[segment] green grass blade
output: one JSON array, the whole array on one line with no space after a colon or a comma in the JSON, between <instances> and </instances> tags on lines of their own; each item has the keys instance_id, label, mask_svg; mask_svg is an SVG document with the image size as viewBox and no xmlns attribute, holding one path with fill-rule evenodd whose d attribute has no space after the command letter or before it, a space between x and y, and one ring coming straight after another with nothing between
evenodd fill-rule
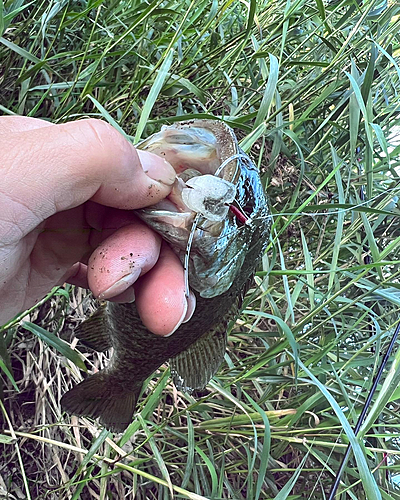
<instances>
[{"instance_id":1,"label":"green grass blade","mask_svg":"<svg viewBox=\"0 0 400 500\"><path fill-rule=\"evenodd\" d=\"M296 471L291 478L284 486L275 497L275 500L287 500L305 464L305 463L308 456L307 453L303 458L300 464L296 467Z\"/></svg>"},{"instance_id":2,"label":"green grass blade","mask_svg":"<svg viewBox=\"0 0 400 500\"><path fill-rule=\"evenodd\" d=\"M129 138L125 132L114 119L100 103L93 96L89 95L87 97L89 98L96 107L105 120L117 130L127 139L129 140Z\"/></svg>"},{"instance_id":3,"label":"green grass blade","mask_svg":"<svg viewBox=\"0 0 400 500\"><path fill-rule=\"evenodd\" d=\"M386 405L390 400L393 394L399 386L400 382L400 349L398 349L395 354L391 365L387 373L384 381L379 391L377 391L376 398L366 417L365 421L360 429L359 436L362 437L369 431L371 427L382 412Z\"/></svg>"},{"instance_id":4,"label":"green grass blade","mask_svg":"<svg viewBox=\"0 0 400 500\"><path fill-rule=\"evenodd\" d=\"M5 374L10 381L16 391L19 392L19 389L17 385L11 372L8 367L2 359L0 359L0 368Z\"/></svg>"},{"instance_id":5,"label":"green grass blade","mask_svg":"<svg viewBox=\"0 0 400 500\"><path fill-rule=\"evenodd\" d=\"M139 122L137 128L134 140L135 143L139 142L142 136L145 127L149 118L151 112L155 104L157 98L168 76L168 73L173 61L174 52L171 48L168 53L167 53L148 95L145 103L143 107Z\"/></svg>"},{"instance_id":6,"label":"green grass blade","mask_svg":"<svg viewBox=\"0 0 400 500\"><path fill-rule=\"evenodd\" d=\"M4 33L5 29L4 10L4 5L3 0L0 0L0 37L2 37Z\"/></svg>"},{"instance_id":7,"label":"green grass blade","mask_svg":"<svg viewBox=\"0 0 400 500\"><path fill-rule=\"evenodd\" d=\"M0 443L3 444L12 444L14 442L14 438L10 436L7 436L3 434L0 434Z\"/></svg>"},{"instance_id":8,"label":"green grass blade","mask_svg":"<svg viewBox=\"0 0 400 500\"><path fill-rule=\"evenodd\" d=\"M96 465L92 465L87 468L85 472L84 477L79 483L76 488L71 500L78 500L82 499L81 494L85 487L86 486L90 483L93 471Z\"/></svg>"},{"instance_id":9,"label":"green grass blade","mask_svg":"<svg viewBox=\"0 0 400 500\"><path fill-rule=\"evenodd\" d=\"M358 139L358 135L360 119L360 108L357 101L356 97L353 92L350 96L349 105L349 119L350 141L350 150L351 160L353 164L354 162L355 156ZM351 73L354 79L358 80L360 76L356 67L354 60L351 60Z\"/></svg>"},{"instance_id":10,"label":"green grass blade","mask_svg":"<svg viewBox=\"0 0 400 500\"><path fill-rule=\"evenodd\" d=\"M376 243L376 240L371 226L367 217L365 213L361 213L361 217L363 221L366 237L368 241L369 248L371 252L373 262L379 261L380 255L379 249ZM376 269L379 277L382 281L384 279L381 267L377 265Z\"/></svg>"},{"instance_id":11,"label":"green grass blade","mask_svg":"<svg viewBox=\"0 0 400 500\"><path fill-rule=\"evenodd\" d=\"M239 143L240 146L243 151L248 152L254 144L260 137L264 135L267 129L267 127L266 123L262 122L259 126L254 129L248 136Z\"/></svg>"},{"instance_id":12,"label":"green grass blade","mask_svg":"<svg viewBox=\"0 0 400 500\"><path fill-rule=\"evenodd\" d=\"M173 497L173 487L170 475L164 459L157 446L154 438L147 425L141 415L139 413L138 419L147 437L149 443L152 450L153 457L157 464L159 468L164 479L168 485L169 491Z\"/></svg>"},{"instance_id":13,"label":"green grass blade","mask_svg":"<svg viewBox=\"0 0 400 500\"><path fill-rule=\"evenodd\" d=\"M325 22L326 16L324 3L320 0L316 0L316 2L320 17L323 22Z\"/></svg>"},{"instance_id":14,"label":"green grass blade","mask_svg":"<svg viewBox=\"0 0 400 500\"><path fill-rule=\"evenodd\" d=\"M375 68L375 64L377 56L377 51L376 47L373 42L371 46L370 56L365 76L362 86L361 92L364 103L367 104L368 99L371 91Z\"/></svg>"},{"instance_id":15,"label":"green grass blade","mask_svg":"<svg viewBox=\"0 0 400 500\"><path fill-rule=\"evenodd\" d=\"M103 429L99 435L95 438L90 448L87 453L84 457L78 469L77 470L76 475L82 472L92 459L94 455L98 452L99 449L103 444L108 436L110 436L110 432L106 429Z\"/></svg>"},{"instance_id":16,"label":"green grass blade","mask_svg":"<svg viewBox=\"0 0 400 500\"><path fill-rule=\"evenodd\" d=\"M34 2L32 1L30 2L25 3L22 5L18 6L13 10L4 15L4 8L3 11L4 29L8 27L11 22L18 14L24 10ZM5 31L0 30L0 35L1 37L4 32ZM0 3L4 4L3 0L0 0Z\"/></svg>"},{"instance_id":17,"label":"green grass blade","mask_svg":"<svg viewBox=\"0 0 400 500\"><path fill-rule=\"evenodd\" d=\"M276 91L279 73L279 65L278 60L273 54L269 54L270 63L269 74L266 86L263 97L255 120L254 127L255 128L262 124L267 117Z\"/></svg>"},{"instance_id":18,"label":"green grass blade","mask_svg":"<svg viewBox=\"0 0 400 500\"><path fill-rule=\"evenodd\" d=\"M315 306L315 286L313 272L313 262L312 257L309 251L306 238L305 238L303 230L301 228L301 239L302 243L305 262L305 268L307 272L306 276L307 278L310 309L312 310Z\"/></svg>"},{"instance_id":19,"label":"green grass blade","mask_svg":"<svg viewBox=\"0 0 400 500\"><path fill-rule=\"evenodd\" d=\"M248 19L246 29L246 35L247 37L250 33L254 23L254 19L257 6L257 0L250 0L249 9Z\"/></svg>"},{"instance_id":20,"label":"green grass blade","mask_svg":"<svg viewBox=\"0 0 400 500\"><path fill-rule=\"evenodd\" d=\"M291 197L290 203L289 207L292 208L297 204L298 196L305 171L305 164L304 157L300 142L297 134L290 130L286 129L282 132L291 139L295 145L300 159L300 168L299 172L298 181Z\"/></svg>"},{"instance_id":21,"label":"green grass blade","mask_svg":"<svg viewBox=\"0 0 400 500\"><path fill-rule=\"evenodd\" d=\"M0 37L0 43L1 43L8 48L13 51L20 56L25 59L36 64L37 63L42 63L42 61L38 58L26 50L19 46L14 43L7 40L2 37Z\"/></svg>"},{"instance_id":22,"label":"green grass blade","mask_svg":"<svg viewBox=\"0 0 400 500\"><path fill-rule=\"evenodd\" d=\"M205 452L204 452L200 449L202 448L196 447L197 452L203 460L204 463L208 469L209 472L211 477L212 486L211 497L215 498L218 488L218 476L215 468L212 462Z\"/></svg>"},{"instance_id":23,"label":"green grass blade","mask_svg":"<svg viewBox=\"0 0 400 500\"><path fill-rule=\"evenodd\" d=\"M184 474L181 485L182 488L187 488L192 474L194 465L195 449L195 437L193 423L189 413L187 413L187 430L188 438L187 436L188 448L188 453L186 465Z\"/></svg>"},{"instance_id":24,"label":"green grass blade","mask_svg":"<svg viewBox=\"0 0 400 500\"><path fill-rule=\"evenodd\" d=\"M271 442L271 431L269 421L267 416L263 409L246 393L244 393L246 397L250 403L256 410L262 418L263 423L264 427L264 438L262 444L260 443L262 447L261 452L259 455L260 464L258 472L258 475L254 500L258 500L260 497L267 469L270 452Z\"/></svg>"},{"instance_id":25,"label":"green grass blade","mask_svg":"<svg viewBox=\"0 0 400 500\"><path fill-rule=\"evenodd\" d=\"M335 233L335 237L331 263L331 270L336 269L340 250L340 246L342 239L344 219L345 213L342 211L337 214L337 224ZM344 163L338 158L336 150L331 145L331 152L333 163L335 170L335 177L339 201L342 205L345 201L344 192L340 170L340 168ZM328 286L328 290L331 290L333 286L335 278L335 276L332 272L329 277Z\"/></svg>"},{"instance_id":26,"label":"green grass blade","mask_svg":"<svg viewBox=\"0 0 400 500\"><path fill-rule=\"evenodd\" d=\"M371 117L367 110L367 106L366 105L360 88L358 84L352 75L347 72L345 72L350 81L353 90L358 103L359 107L364 118L364 122L365 128L366 133L370 149L373 149L373 141L372 132L370 124Z\"/></svg>"},{"instance_id":27,"label":"green grass blade","mask_svg":"<svg viewBox=\"0 0 400 500\"><path fill-rule=\"evenodd\" d=\"M287 339L292 350L292 352L295 362L296 371L297 373L298 351L298 346L295 338L292 331L286 323L280 318L264 312L260 311L246 311L247 314L264 317L265 318L275 320L284 333Z\"/></svg>"},{"instance_id":28,"label":"green grass blade","mask_svg":"<svg viewBox=\"0 0 400 500\"><path fill-rule=\"evenodd\" d=\"M291 317L293 323L294 321L294 310L292 302L292 298L290 292L290 288L288 279L286 275L281 276L283 280L283 284L286 296L287 304L287 311L286 313L288 318ZM279 240L277 240L277 248L279 252L279 256L281 269L284 273L286 271L285 258Z\"/></svg>"},{"instance_id":29,"label":"green grass blade","mask_svg":"<svg viewBox=\"0 0 400 500\"><path fill-rule=\"evenodd\" d=\"M387 142L383 131L380 125L372 123L371 126L373 129L375 133L376 137L383 152L386 160L389 164L390 158ZM390 165L387 166L390 168Z\"/></svg>"},{"instance_id":30,"label":"green grass blade","mask_svg":"<svg viewBox=\"0 0 400 500\"><path fill-rule=\"evenodd\" d=\"M33 333L47 344L57 350L57 351L68 359L82 370L86 372L88 371L84 363L78 353L72 349L68 344L50 332L39 326L33 323L25 321L21 324L25 329Z\"/></svg>"},{"instance_id":31,"label":"green grass blade","mask_svg":"<svg viewBox=\"0 0 400 500\"><path fill-rule=\"evenodd\" d=\"M399 80L400 80L400 67L398 63L395 58L384 49L381 45L376 42L375 43L379 51L387 57L389 61L393 64L394 68L396 69Z\"/></svg>"}]
</instances>

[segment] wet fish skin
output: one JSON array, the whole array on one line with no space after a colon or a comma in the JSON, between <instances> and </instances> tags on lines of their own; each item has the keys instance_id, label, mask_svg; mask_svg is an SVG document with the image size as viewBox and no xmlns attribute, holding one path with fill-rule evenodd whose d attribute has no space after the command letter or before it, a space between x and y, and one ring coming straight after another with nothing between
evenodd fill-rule
<instances>
[{"instance_id":1,"label":"wet fish skin","mask_svg":"<svg viewBox=\"0 0 400 500\"><path fill-rule=\"evenodd\" d=\"M199 380L202 386L206 385L223 360L228 322L235 317L240 309L246 287L251 279L265 247L270 227L269 213L257 169L249 162L241 161L240 177L237 181L237 202L253 215L250 224L241 225L230 215L231 234L217 240L215 260L209 264L217 268L225 264L224 255L231 255L246 243L246 255L229 288L218 296L207 298L194 290L197 302L196 309L190 321L181 325L171 337L154 336L141 322L134 303L124 304L108 302L78 328L76 335L88 345L98 350L114 347L113 356L107 368L92 375L64 395L61 401L62 408L72 414L98 418L104 426L113 431L123 431L132 420L136 404L145 380L166 361L172 359L184 359L192 350L194 354L187 363L179 366L189 366L188 373L174 373L174 381L182 388L193 389L201 387L190 387L190 380ZM230 252L226 253L227 245L231 245ZM202 125L200 120L195 122L197 127ZM193 369L195 377L189 373ZM208 373L205 381L203 373Z\"/></svg>"}]
</instances>

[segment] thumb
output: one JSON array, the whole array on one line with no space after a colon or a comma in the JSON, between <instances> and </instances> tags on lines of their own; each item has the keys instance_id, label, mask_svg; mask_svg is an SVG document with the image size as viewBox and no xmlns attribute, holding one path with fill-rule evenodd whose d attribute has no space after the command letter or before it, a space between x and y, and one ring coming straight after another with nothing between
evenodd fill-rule
<instances>
[{"instance_id":1,"label":"thumb","mask_svg":"<svg viewBox=\"0 0 400 500\"><path fill-rule=\"evenodd\" d=\"M104 205L122 209L134 209L156 203L168 195L175 178L175 172L171 165L164 160L150 153L136 150L123 136L107 123L100 120L90 119L58 125L54 125L7 134L0 134L0 148L3 152L2 165L5 174L3 178L0 206L5 198L7 211L14 220L17 213L20 230L25 234L39 223L55 213L76 207L90 199Z\"/></svg>"}]
</instances>

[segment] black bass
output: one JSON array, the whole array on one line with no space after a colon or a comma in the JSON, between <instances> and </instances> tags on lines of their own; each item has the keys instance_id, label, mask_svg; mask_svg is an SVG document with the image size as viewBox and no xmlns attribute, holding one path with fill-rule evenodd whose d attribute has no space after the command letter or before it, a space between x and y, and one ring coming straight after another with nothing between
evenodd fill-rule
<instances>
[{"instance_id":1,"label":"black bass","mask_svg":"<svg viewBox=\"0 0 400 500\"><path fill-rule=\"evenodd\" d=\"M76 334L85 344L99 351L114 348L109 367L90 376L64 395L61 401L62 408L72 414L97 418L108 429L119 432L124 430L131 422L144 381L168 359L174 383L179 390L190 391L205 387L223 361L227 340L227 323L239 313L244 294L265 248L270 230L270 218L266 200L258 171L247 155L240 150L232 129L222 122L210 120L193 120L164 127L137 146L165 158L177 171L177 180L169 197L156 205L137 211L139 217L162 236L170 245L183 263L189 263L189 284L196 297L197 305L191 320L182 324L170 337L161 337L150 332L141 322L134 303L124 304L110 302L100 308L77 328ZM188 239L192 243L188 252Z\"/></svg>"}]
</instances>

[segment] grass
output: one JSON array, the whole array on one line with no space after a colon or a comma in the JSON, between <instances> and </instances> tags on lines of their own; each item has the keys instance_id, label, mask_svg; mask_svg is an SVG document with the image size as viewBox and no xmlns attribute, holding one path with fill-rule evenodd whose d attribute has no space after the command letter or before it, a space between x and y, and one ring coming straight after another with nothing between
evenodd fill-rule
<instances>
[{"instance_id":1,"label":"grass","mask_svg":"<svg viewBox=\"0 0 400 500\"><path fill-rule=\"evenodd\" d=\"M0 368L4 383L4 427L0 437L0 492L12 498L91 499L120 498L155 499L177 498L208 499L326 499L349 440L354 448L343 474L339 499L399 499L399 352L392 356L359 437L352 432L399 317L399 152L400 80L399 53L400 6L393 1L357 1L287 0L250 2L156 0L152 2L91 0L81 2L5 0L0 1L0 113L33 116L58 123L90 116L104 118L136 141L159 129L162 124L195 117L221 117L236 130L243 147L260 167L274 216L271 241L241 317L231 330L226 361L205 392L195 399L174 389L164 366L151 379L134 421L122 437L111 435L91 421L62 416L59 404L60 395L83 377L74 358L77 350L90 369L106 366L106 355L86 351L73 336L73 328L94 306L85 292L67 286L53 291L41 304L3 328L0 337ZM55 333L70 344L72 350L51 337ZM44 341L33 335L39 328Z\"/></svg>"}]
</instances>

